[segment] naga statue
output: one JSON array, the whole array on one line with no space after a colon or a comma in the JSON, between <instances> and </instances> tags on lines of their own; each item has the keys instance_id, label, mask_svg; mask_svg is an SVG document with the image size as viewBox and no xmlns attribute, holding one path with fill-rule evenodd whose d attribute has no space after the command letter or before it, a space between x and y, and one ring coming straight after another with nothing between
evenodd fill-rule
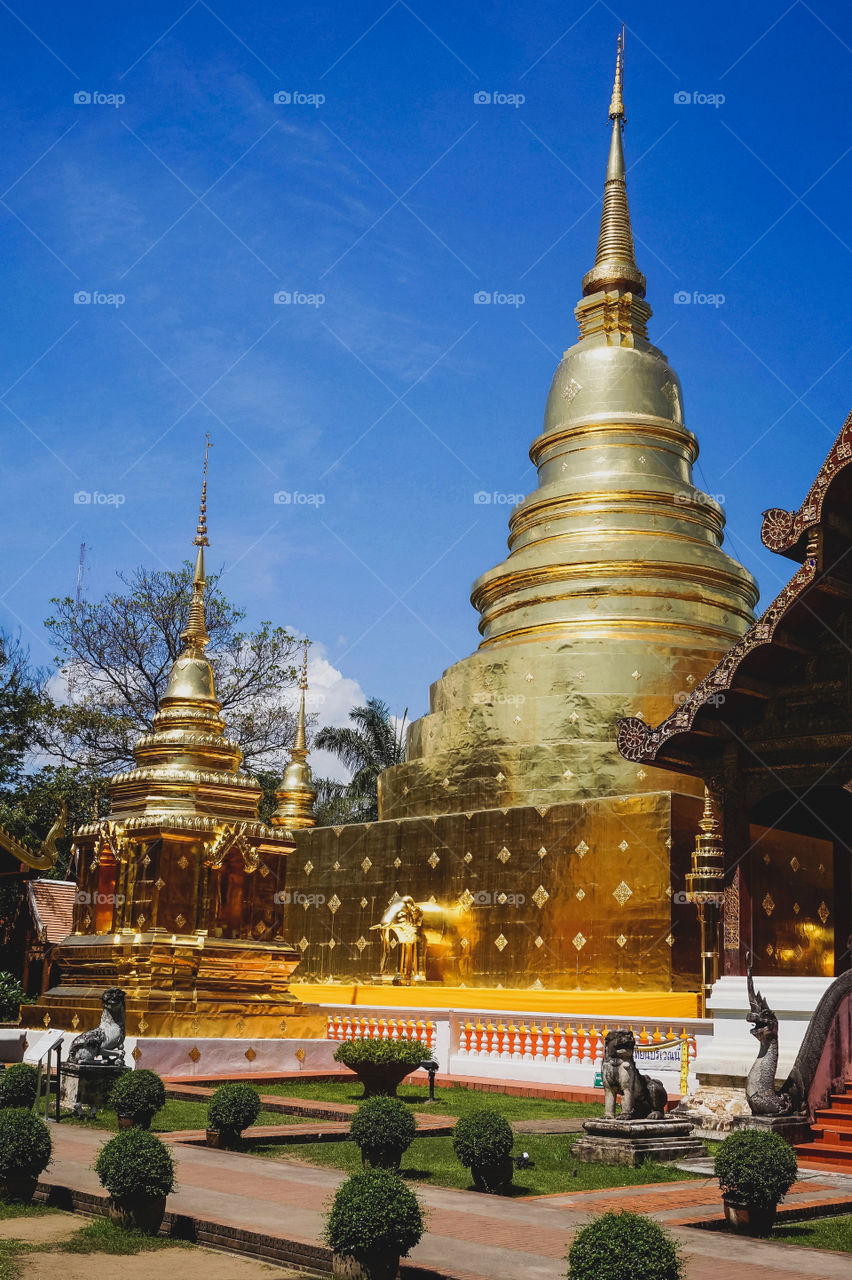
<instances>
[{"instance_id":1,"label":"naga statue","mask_svg":"<svg viewBox=\"0 0 852 1280\"><path fill-rule=\"evenodd\" d=\"M92 1064L96 1062L124 1065L125 1018L126 994L121 988L112 987L105 990L102 995L103 1012L99 1026L78 1035L71 1043L68 1058L69 1062L80 1064Z\"/></svg>"},{"instance_id":2,"label":"naga statue","mask_svg":"<svg viewBox=\"0 0 852 1280\"><path fill-rule=\"evenodd\" d=\"M746 1019L751 1024L751 1033L760 1043L759 1054L746 1079L746 1098L753 1116L791 1116L809 1114L809 1093L836 1015L843 1001L852 994L852 969L837 977L821 998L808 1025L792 1070L779 1090L775 1085L778 1061L778 1019L761 993L755 991L752 974L751 953L746 952L747 985L750 1010Z\"/></svg>"},{"instance_id":3,"label":"naga statue","mask_svg":"<svg viewBox=\"0 0 852 1280\"><path fill-rule=\"evenodd\" d=\"M667 1092L662 1082L639 1072L634 1062L635 1040L633 1031L621 1029L608 1032L605 1039L603 1060L601 1073L605 1092L605 1118L614 1119L618 1093L622 1095L622 1105L621 1118L625 1120L658 1120L666 1118Z\"/></svg>"},{"instance_id":4,"label":"naga statue","mask_svg":"<svg viewBox=\"0 0 852 1280\"><path fill-rule=\"evenodd\" d=\"M63 801L54 823L37 853L14 837L0 825L0 848L4 849L17 860L34 870L49 870L55 866L58 856L57 842L65 833L67 813L66 805Z\"/></svg>"}]
</instances>

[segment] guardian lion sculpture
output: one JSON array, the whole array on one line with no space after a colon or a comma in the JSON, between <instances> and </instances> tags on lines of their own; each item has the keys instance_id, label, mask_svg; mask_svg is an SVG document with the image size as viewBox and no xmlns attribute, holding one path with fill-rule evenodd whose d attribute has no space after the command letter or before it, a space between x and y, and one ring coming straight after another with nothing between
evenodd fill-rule
<instances>
[{"instance_id":1,"label":"guardian lion sculpture","mask_svg":"<svg viewBox=\"0 0 852 1280\"><path fill-rule=\"evenodd\" d=\"M602 1076L605 1093L605 1117L611 1119L615 1118L618 1094L622 1096L621 1118L625 1120L640 1119L660 1120L666 1116L667 1092L662 1082L639 1072L634 1061L635 1039L633 1032L628 1030L612 1030L605 1037Z\"/></svg>"},{"instance_id":2,"label":"guardian lion sculpture","mask_svg":"<svg viewBox=\"0 0 852 1280\"><path fill-rule=\"evenodd\" d=\"M112 987L105 990L102 995L103 1012L99 1026L80 1034L73 1040L69 1051L68 1062L88 1065L96 1062L124 1064L125 1017L126 995L122 988Z\"/></svg>"}]
</instances>

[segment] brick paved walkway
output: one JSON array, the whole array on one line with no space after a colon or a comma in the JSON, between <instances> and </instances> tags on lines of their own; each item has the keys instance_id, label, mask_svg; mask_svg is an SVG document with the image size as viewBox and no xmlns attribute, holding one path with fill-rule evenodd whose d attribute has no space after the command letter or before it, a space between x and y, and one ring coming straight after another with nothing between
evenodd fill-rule
<instances>
[{"instance_id":1,"label":"brick paved walkway","mask_svg":"<svg viewBox=\"0 0 852 1280\"><path fill-rule=\"evenodd\" d=\"M564 1258L572 1232L592 1215L609 1208L631 1208L650 1213L674 1227L689 1257L688 1280L741 1280L745 1266L750 1280L796 1280L849 1280L852 1269L848 1256L754 1241L686 1227L685 1223L721 1216L718 1188L712 1179L532 1198L504 1199L455 1190L419 1186L417 1190L428 1211L428 1230L402 1275L427 1280L424 1271L458 1280L555 1280L565 1274ZM241 1233L253 1233L253 1248L269 1257L301 1258L321 1267L326 1255L318 1250L325 1206L344 1175L294 1160L279 1162L244 1154L214 1151L201 1146L175 1146L179 1190L168 1200L171 1213L202 1223L200 1238L205 1242L238 1241ZM74 1189L92 1206L102 1190L91 1168L103 1135L91 1130L53 1125L54 1159L41 1184ZM849 1179L812 1175L796 1184L786 1207L852 1203Z\"/></svg>"}]
</instances>

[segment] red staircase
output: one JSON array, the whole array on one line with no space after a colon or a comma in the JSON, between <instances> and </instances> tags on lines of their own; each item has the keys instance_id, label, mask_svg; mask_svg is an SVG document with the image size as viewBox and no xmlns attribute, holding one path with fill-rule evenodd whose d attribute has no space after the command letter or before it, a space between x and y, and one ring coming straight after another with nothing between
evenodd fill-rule
<instances>
[{"instance_id":1,"label":"red staircase","mask_svg":"<svg viewBox=\"0 0 852 1280\"><path fill-rule=\"evenodd\" d=\"M812 1131L814 1138L812 1142L795 1146L799 1164L804 1167L816 1167L852 1173L852 1083L846 1083L844 1093L830 1095L830 1106L816 1111Z\"/></svg>"}]
</instances>

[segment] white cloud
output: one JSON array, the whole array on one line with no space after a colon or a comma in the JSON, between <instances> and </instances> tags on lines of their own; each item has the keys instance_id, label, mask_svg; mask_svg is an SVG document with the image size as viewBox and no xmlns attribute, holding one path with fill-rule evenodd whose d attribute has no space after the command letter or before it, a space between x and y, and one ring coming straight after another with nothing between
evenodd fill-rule
<instances>
[{"instance_id":1,"label":"white cloud","mask_svg":"<svg viewBox=\"0 0 852 1280\"><path fill-rule=\"evenodd\" d=\"M340 726L349 724L349 713L352 708L366 703L366 695L356 679L346 676L327 659L325 646L320 642L313 641L309 649L308 658L308 692L306 700L306 709L309 715L316 714L315 730L325 726ZM347 782L351 776L335 755L326 751L311 750L310 763L314 777L326 777ZM298 702L298 689L287 693L295 710ZM298 628L285 627L287 631L298 637L301 633Z\"/></svg>"}]
</instances>

